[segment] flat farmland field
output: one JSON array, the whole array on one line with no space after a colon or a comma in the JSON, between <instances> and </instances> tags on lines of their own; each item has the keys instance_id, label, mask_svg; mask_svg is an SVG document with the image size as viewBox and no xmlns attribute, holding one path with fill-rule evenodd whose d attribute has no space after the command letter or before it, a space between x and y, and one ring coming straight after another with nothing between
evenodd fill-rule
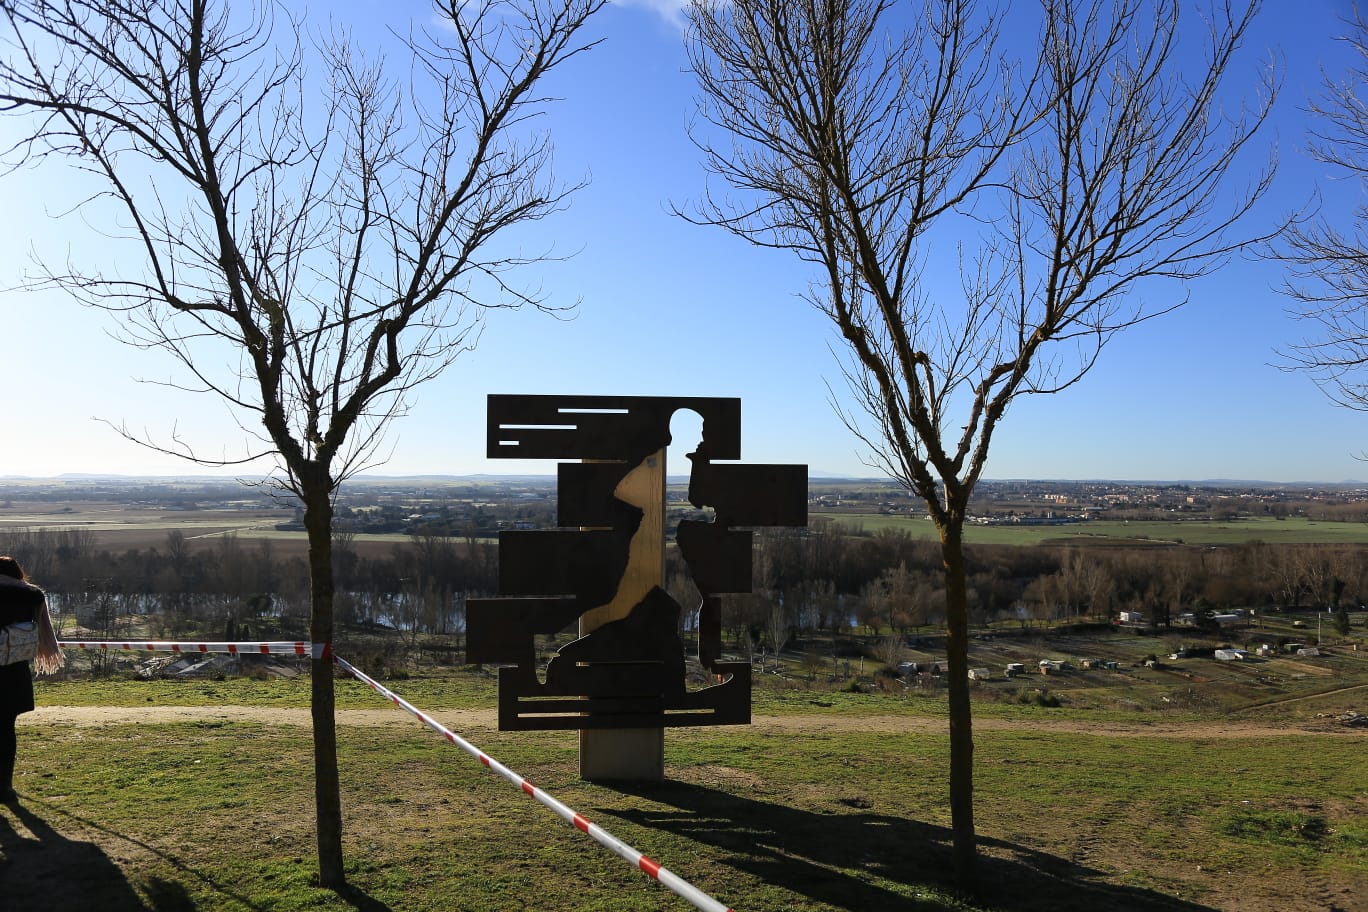
<instances>
[{"instance_id":1,"label":"flat farmland field","mask_svg":"<svg viewBox=\"0 0 1368 912\"><path fill-rule=\"evenodd\" d=\"M1008 524L994 525L967 524L964 539L970 544L993 545L1054 545L1075 544L1169 545L1176 544L1233 545L1256 541L1272 544L1368 544L1368 524L1349 522L1326 522L1294 517L1286 519L1267 518L1218 521L1092 521L1055 525ZM810 521L822 518L873 533L883 529L903 531L917 538L935 539L935 526L925 517L868 513L825 513L812 511Z\"/></svg>"},{"instance_id":2,"label":"flat farmland field","mask_svg":"<svg viewBox=\"0 0 1368 912\"><path fill-rule=\"evenodd\" d=\"M291 510L254 510L208 509L180 510L115 503L87 502L83 503L23 504L8 508L0 507L0 528L26 527L32 529L81 529L100 536L116 533L140 535L164 540L166 533L177 529L189 538L218 535L227 532L272 529L278 523L290 521L294 516Z\"/></svg>"},{"instance_id":3,"label":"flat farmland field","mask_svg":"<svg viewBox=\"0 0 1368 912\"><path fill-rule=\"evenodd\" d=\"M293 504L281 508L207 509L172 509L113 502L26 503L0 507L0 533L21 530L79 530L92 536L97 548L118 552L134 549L165 548L168 533L179 530L192 549L209 548L230 534L244 542L270 540L278 555L304 554L306 543L304 532L276 528L294 520ZM1095 521L1056 525L966 525L966 542L983 545L1092 545L1167 546L1176 544L1229 545L1260 541L1270 544L1368 544L1368 523L1314 521L1304 518L1231 520L1227 521ZM870 533L886 529L904 532L920 539L933 540L936 534L931 521L919 516L811 511L810 522L825 520ZM405 534L355 534L352 547L365 555L383 554L412 539Z\"/></svg>"},{"instance_id":4,"label":"flat farmland field","mask_svg":"<svg viewBox=\"0 0 1368 912\"><path fill-rule=\"evenodd\" d=\"M243 540L270 538L283 544L298 541L301 554L304 547L304 533L277 531L276 525L294 520L293 509L208 509L178 510L155 507L142 508L124 503L70 502L45 504L31 502L8 507L0 506L0 532L31 531L78 531L92 536L96 548L118 552L134 549L165 549L169 532L181 532L191 548L208 548L225 536L234 535Z\"/></svg>"},{"instance_id":5,"label":"flat farmland field","mask_svg":"<svg viewBox=\"0 0 1368 912\"><path fill-rule=\"evenodd\" d=\"M170 509L160 505L143 507L127 503L109 502L64 501L47 503L0 504L0 534L22 530L79 531L92 536L95 548L118 553L135 549L165 549L169 532L181 532L192 551L212 548L226 537L233 536L247 544L268 539L277 557L303 556L308 548L305 532L276 528L295 520L294 503L285 500L282 508L204 509ZM411 536L404 534L357 534L352 537L352 547L363 556L389 555L393 548L411 542Z\"/></svg>"}]
</instances>

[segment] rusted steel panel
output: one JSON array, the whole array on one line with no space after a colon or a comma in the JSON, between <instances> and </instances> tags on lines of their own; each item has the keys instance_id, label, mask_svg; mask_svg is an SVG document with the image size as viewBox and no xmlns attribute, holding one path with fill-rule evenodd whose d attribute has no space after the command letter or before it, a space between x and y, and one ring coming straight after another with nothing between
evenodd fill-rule
<instances>
[{"instance_id":1,"label":"rusted steel panel","mask_svg":"<svg viewBox=\"0 0 1368 912\"><path fill-rule=\"evenodd\" d=\"M504 730L642 728L747 723L750 718L750 665L721 661L720 594L751 592L753 526L805 526L807 515L807 468L801 465L713 464L740 458L740 400L730 398L490 395L487 428L489 457L586 460L558 465L558 529L500 534L500 597L468 601L468 661L506 665L500 670L499 721ZM712 519L681 521L676 539L700 593L699 660L715 683L693 692L686 689L684 645L678 633L681 606L649 578L618 594L643 551L663 548L663 534L639 539L659 517L653 495L631 495L649 511L617 497L627 477L636 470L661 472L655 457L670 444L670 419L683 408L702 417L702 439L688 456L691 466L689 499L696 507L713 509ZM542 680L536 667L534 635L557 633L588 613L611 603L615 605L600 624L565 646L548 662Z\"/></svg>"}]
</instances>

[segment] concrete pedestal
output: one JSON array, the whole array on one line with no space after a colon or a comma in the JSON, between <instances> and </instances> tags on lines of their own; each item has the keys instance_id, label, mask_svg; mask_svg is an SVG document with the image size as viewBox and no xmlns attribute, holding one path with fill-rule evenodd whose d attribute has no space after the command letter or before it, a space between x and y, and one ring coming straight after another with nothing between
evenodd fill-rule
<instances>
[{"instance_id":1,"label":"concrete pedestal","mask_svg":"<svg viewBox=\"0 0 1368 912\"><path fill-rule=\"evenodd\" d=\"M664 729L609 729L605 730L580 730L579 746L580 776L589 781L602 780L662 781L664 777Z\"/></svg>"}]
</instances>

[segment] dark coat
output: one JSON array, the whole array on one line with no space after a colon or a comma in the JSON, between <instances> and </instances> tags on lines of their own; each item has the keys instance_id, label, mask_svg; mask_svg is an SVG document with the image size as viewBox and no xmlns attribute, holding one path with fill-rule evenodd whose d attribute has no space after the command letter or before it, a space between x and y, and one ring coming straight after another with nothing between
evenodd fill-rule
<instances>
[{"instance_id":1,"label":"dark coat","mask_svg":"<svg viewBox=\"0 0 1368 912\"><path fill-rule=\"evenodd\" d=\"M0 574L0 625L38 620L39 612L45 610L45 599L42 589ZM0 716L15 716L34 710L34 696L31 672L27 661L0 666Z\"/></svg>"}]
</instances>

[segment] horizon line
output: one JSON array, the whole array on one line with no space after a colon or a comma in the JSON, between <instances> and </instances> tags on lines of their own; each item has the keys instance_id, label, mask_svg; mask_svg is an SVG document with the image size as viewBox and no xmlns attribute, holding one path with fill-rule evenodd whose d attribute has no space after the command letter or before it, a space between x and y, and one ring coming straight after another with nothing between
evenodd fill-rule
<instances>
[{"instance_id":1,"label":"horizon line","mask_svg":"<svg viewBox=\"0 0 1368 912\"><path fill-rule=\"evenodd\" d=\"M1355 479L1334 481L1316 480L1277 481L1262 479L1221 478L1115 478L1103 477L1051 478L1027 476L982 478L979 483L992 484L1019 483L1054 484L1100 484L1228 486L1271 487L1314 487L1318 486L1351 487L1368 486L1368 482ZM77 482L86 481L168 482L176 481L257 483L268 480L272 476L265 474L166 473L66 472L54 475L0 474L0 482ZM344 479L339 485L363 481L468 480L526 479L555 482L557 476L554 472L546 473L515 472L503 473L478 472L418 472L400 474L364 473ZM859 475L828 472L810 472L809 482L845 482L902 485L890 476ZM670 483L687 483L688 474L666 476Z\"/></svg>"}]
</instances>

